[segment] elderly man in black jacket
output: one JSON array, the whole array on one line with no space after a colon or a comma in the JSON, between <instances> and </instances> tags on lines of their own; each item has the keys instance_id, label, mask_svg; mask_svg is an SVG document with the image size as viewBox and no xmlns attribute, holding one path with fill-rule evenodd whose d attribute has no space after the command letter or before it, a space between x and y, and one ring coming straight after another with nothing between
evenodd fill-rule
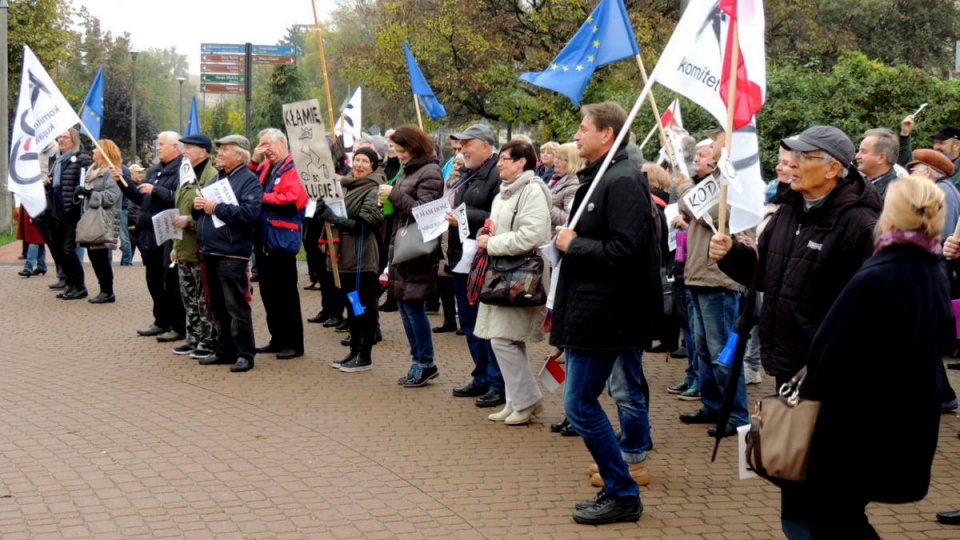
<instances>
[{"instance_id":1,"label":"elderly man in black jacket","mask_svg":"<svg viewBox=\"0 0 960 540\"><path fill-rule=\"evenodd\" d=\"M461 173L460 179L454 187L454 208L465 203L470 234L468 238L474 239L490 213L494 199L500 191L500 179L494 147L497 141L489 127L483 124L474 124L461 133L451 134L451 138L461 141L461 152L464 158L465 168ZM505 387L501 372L489 340L476 337L474 331L479 305L470 305L467 299L467 274L454 273L454 286L460 327L466 335L467 342L475 367L472 372L472 380L468 384L453 389L454 397L477 397L476 403L477 407L495 407L505 403ZM448 255L447 259L454 267L464 254L458 231L458 221L452 214L448 214L447 220L450 224Z\"/></svg>"},{"instance_id":2,"label":"elderly man in black jacket","mask_svg":"<svg viewBox=\"0 0 960 540\"><path fill-rule=\"evenodd\" d=\"M84 274L82 264L77 254L76 228L81 216L82 201L80 199L83 189L81 183L84 172L92 163L90 156L82 152L79 135L76 129L72 128L57 136L58 153L50 159L50 174L44 180L48 203L43 220L49 226L44 228L48 235L47 240L53 259L64 274L63 279L49 286L55 289L67 288L64 292L56 296L68 300L84 298L88 295L84 281Z\"/></svg>"},{"instance_id":3,"label":"elderly man in black jacket","mask_svg":"<svg viewBox=\"0 0 960 540\"><path fill-rule=\"evenodd\" d=\"M146 281L153 303L154 322L148 327L136 330L140 336L156 336L159 342L170 342L184 339L185 334L186 316L180 293L177 268L169 268L170 255L173 245L173 239L157 245L152 218L161 212L175 207L175 193L179 184L181 163L183 159L179 133L169 131L158 134L156 147L160 162L148 169L142 182L138 184L132 182L120 187L127 197L142 208L137 226L138 243L146 271Z\"/></svg>"},{"instance_id":4,"label":"elderly man in black jacket","mask_svg":"<svg viewBox=\"0 0 960 540\"><path fill-rule=\"evenodd\" d=\"M757 289L765 294L759 320L761 361L766 371L776 378L777 387L786 382L805 366L813 338L829 309L860 266L874 251L874 228L882 203L879 193L864 180L854 165L855 147L847 135L834 126L813 126L796 137L783 140L780 145L791 152L792 165L798 174L791 184L782 184L775 200L780 206L767 224L755 245L742 237L738 243L726 235L715 235L710 241L709 254L723 272L742 284L750 283L754 268L758 268ZM788 537L794 537L792 531L806 529L804 494L796 487L784 485L781 520Z\"/></svg>"},{"instance_id":5,"label":"elderly man in black jacket","mask_svg":"<svg viewBox=\"0 0 960 540\"><path fill-rule=\"evenodd\" d=\"M253 248L253 236L261 211L263 190L256 174L246 165L250 160L250 143L244 136L230 135L218 140L217 167L221 169L220 181L228 181L239 204L219 204L214 200L200 196L194 199L194 216L197 220L198 241L205 266L206 280L209 287L210 309L213 314L218 340L215 353L199 361L200 365L232 364L230 372L244 372L253 368L256 351L249 294L248 268ZM220 228L215 225L214 216L224 223Z\"/></svg>"},{"instance_id":6,"label":"elderly man in black jacket","mask_svg":"<svg viewBox=\"0 0 960 540\"><path fill-rule=\"evenodd\" d=\"M628 114L613 101L583 107L584 116L575 138L581 156L589 163L580 173L581 184L574 198L572 212L586 204L576 228L557 227L556 247L565 254L559 268L550 344L564 349L567 360L565 407L569 422L582 437L604 481L604 488L595 499L578 502L573 515L575 522L594 525L638 520L642 512L638 486L630 467L642 462L650 446L649 417L642 385L642 350L650 341L652 305L662 303L653 290L653 277L658 276L654 227L650 193L643 173L630 163L624 143L618 149L612 146ZM598 401L609 379L622 387L631 399L629 408L620 407L622 436L619 440ZM601 179L595 178L607 153L615 152L609 167ZM624 452L623 436L638 440L637 448ZM588 200L585 195L595 181L594 192Z\"/></svg>"}]
</instances>

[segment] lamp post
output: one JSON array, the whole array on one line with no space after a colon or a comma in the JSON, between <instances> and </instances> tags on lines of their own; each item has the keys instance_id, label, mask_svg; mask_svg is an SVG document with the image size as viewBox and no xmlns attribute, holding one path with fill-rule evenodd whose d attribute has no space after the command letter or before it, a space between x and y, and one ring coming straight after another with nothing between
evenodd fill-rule
<instances>
[{"instance_id":1,"label":"lamp post","mask_svg":"<svg viewBox=\"0 0 960 540\"><path fill-rule=\"evenodd\" d=\"M175 78L179 83L179 92L178 103L179 119L180 133L182 134L185 130L183 122L182 97L183 82L185 82L186 78L182 76Z\"/></svg>"},{"instance_id":2,"label":"lamp post","mask_svg":"<svg viewBox=\"0 0 960 540\"><path fill-rule=\"evenodd\" d=\"M133 162L136 162L137 158L136 126L137 122L136 117L137 113L136 106L136 60L139 52L131 49L130 53L132 60L132 76L131 119L131 154Z\"/></svg>"},{"instance_id":3,"label":"lamp post","mask_svg":"<svg viewBox=\"0 0 960 540\"><path fill-rule=\"evenodd\" d=\"M8 93L8 20L9 2L5 0L0 0L0 48L0 94L2 101L0 105L0 179L4 180L0 184L0 233L9 233L12 228L12 201L5 182L8 177L9 136L8 103L7 99Z\"/></svg>"}]
</instances>

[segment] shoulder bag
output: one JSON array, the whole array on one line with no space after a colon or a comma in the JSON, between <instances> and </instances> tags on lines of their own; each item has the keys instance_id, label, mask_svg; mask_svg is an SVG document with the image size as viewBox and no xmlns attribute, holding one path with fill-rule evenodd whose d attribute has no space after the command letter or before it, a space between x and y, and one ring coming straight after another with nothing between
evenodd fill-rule
<instances>
[{"instance_id":1,"label":"shoulder bag","mask_svg":"<svg viewBox=\"0 0 960 540\"><path fill-rule=\"evenodd\" d=\"M98 245L107 243L110 239L111 228L109 218L106 211L101 207L93 209L87 209L82 215L76 226L76 241L78 244L91 245Z\"/></svg>"},{"instance_id":2,"label":"shoulder bag","mask_svg":"<svg viewBox=\"0 0 960 540\"><path fill-rule=\"evenodd\" d=\"M778 480L801 481L805 480L810 445L821 404L817 401L801 399L798 393L808 370L805 366L788 382L781 386L777 394L762 398L756 402L755 411L751 419L750 429L746 435L746 462L749 468L762 477L773 481Z\"/></svg>"},{"instance_id":3,"label":"shoulder bag","mask_svg":"<svg viewBox=\"0 0 960 540\"><path fill-rule=\"evenodd\" d=\"M406 225L397 230L394 242L393 257L390 263L396 265L409 263L413 261L431 256L438 251L440 243L439 237L429 241L424 241L422 234L419 229L415 220L410 219Z\"/></svg>"},{"instance_id":4,"label":"shoulder bag","mask_svg":"<svg viewBox=\"0 0 960 540\"><path fill-rule=\"evenodd\" d=\"M479 298L480 302L492 305L519 307L541 306L546 304L547 294L543 286L544 261L535 249L532 253L513 256L490 256ZM511 219L510 231L512 231L519 208L522 192L517 195L518 200Z\"/></svg>"}]
</instances>

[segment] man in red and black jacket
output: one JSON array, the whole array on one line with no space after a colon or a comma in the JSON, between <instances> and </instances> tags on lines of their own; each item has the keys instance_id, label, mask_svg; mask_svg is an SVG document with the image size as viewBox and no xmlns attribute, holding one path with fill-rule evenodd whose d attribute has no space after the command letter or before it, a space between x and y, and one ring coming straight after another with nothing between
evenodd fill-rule
<instances>
[{"instance_id":1,"label":"man in red and black jacket","mask_svg":"<svg viewBox=\"0 0 960 540\"><path fill-rule=\"evenodd\" d=\"M254 250L257 264L261 298L263 302L271 338L269 344L257 348L257 353L276 353L277 359L290 359L304 355L303 325L297 281L296 255L300 251L304 213L309 197L303 186L289 150L286 136L278 128L266 128L259 133L259 144L255 149L249 167L256 171L263 189L263 202L261 208L261 218L254 236Z\"/></svg>"}]
</instances>

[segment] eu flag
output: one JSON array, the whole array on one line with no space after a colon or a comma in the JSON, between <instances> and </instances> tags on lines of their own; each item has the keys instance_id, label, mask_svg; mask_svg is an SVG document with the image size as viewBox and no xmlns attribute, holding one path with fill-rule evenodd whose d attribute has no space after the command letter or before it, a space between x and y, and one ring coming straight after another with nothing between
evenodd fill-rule
<instances>
[{"instance_id":1,"label":"eu flag","mask_svg":"<svg viewBox=\"0 0 960 540\"><path fill-rule=\"evenodd\" d=\"M432 120L435 121L446 116L445 108L440 104L426 80L415 59L408 43L404 42L405 53L413 92L419 99L419 101Z\"/></svg>"},{"instance_id":2,"label":"eu flag","mask_svg":"<svg viewBox=\"0 0 960 540\"><path fill-rule=\"evenodd\" d=\"M189 119L186 127L184 136L188 136L200 133L200 122L199 120L196 96L193 96L191 110L190 109Z\"/></svg>"},{"instance_id":3,"label":"eu flag","mask_svg":"<svg viewBox=\"0 0 960 540\"><path fill-rule=\"evenodd\" d=\"M100 137L100 132L103 120L104 102L104 67L101 66L89 91L84 101L80 117L81 121L87 128L93 139L98 140Z\"/></svg>"},{"instance_id":4,"label":"eu flag","mask_svg":"<svg viewBox=\"0 0 960 540\"><path fill-rule=\"evenodd\" d=\"M602 0L578 31L545 71L522 73L520 79L542 87L550 89L567 96L578 106L593 73L598 68L622 59L639 54L639 48L625 7L622 0Z\"/></svg>"}]
</instances>

